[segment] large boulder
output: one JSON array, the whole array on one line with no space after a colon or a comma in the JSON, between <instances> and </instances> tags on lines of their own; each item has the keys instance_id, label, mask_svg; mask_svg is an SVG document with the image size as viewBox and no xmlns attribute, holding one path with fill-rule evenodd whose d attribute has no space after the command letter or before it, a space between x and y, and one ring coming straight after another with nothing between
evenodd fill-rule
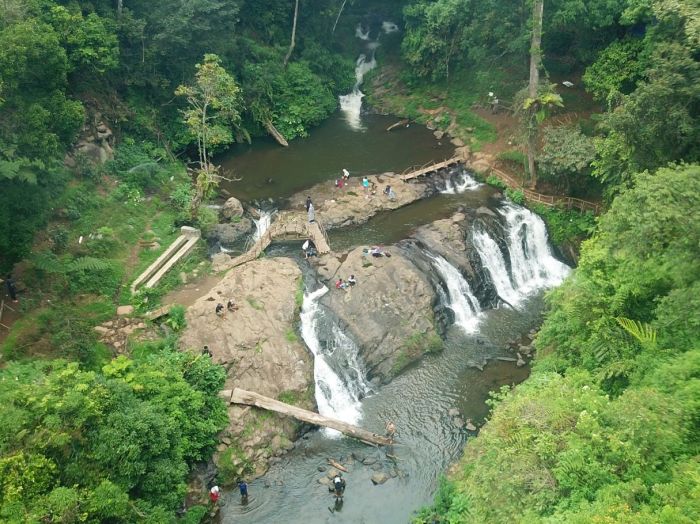
<instances>
[{"instance_id":1,"label":"large boulder","mask_svg":"<svg viewBox=\"0 0 700 524\"><path fill-rule=\"evenodd\" d=\"M253 232L253 223L250 219L242 218L239 221L230 223L222 223L214 225L207 233L207 238L214 242L218 242L223 245L230 246Z\"/></svg>"},{"instance_id":2,"label":"large boulder","mask_svg":"<svg viewBox=\"0 0 700 524\"><path fill-rule=\"evenodd\" d=\"M269 397L282 399L308 409L314 409L313 361L294 329L299 315L295 295L302 273L292 260L284 258L264 259L253 261L230 272L210 291L199 299L186 311L187 327L181 339L181 346L198 351L205 345L209 346L214 360L227 368L228 374L225 389L232 390L237 387L256 392ZM266 471L269 459L289 449L291 440L298 436L300 425L289 417L270 417L244 406L230 405L229 410L229 426L223 433L231 439L229 444L223 443L214 459L230 478L236 475L260 475ZM217 303L226 304L232 297L239 308L221 318L214 313Z\"/></svg>"},{"instance_id":3,"label":"large boulder","mask_svg":"<svg viewBox=\"0 0 700 524\"><path fill-rule=\"evenodd\" d=\"M385 251L392 256L372 257L361 247L353 250L343 259L329 282L330 292L322 300L347 326L347 328L357 341L370 378L378 377L386 382L412 362L422 357L424 353L442 348L441 340L436 331L432 306L435 299L433 288L420 270L395 247L390 247ZM346 280L353 274L357 281L356 285L345 290L335 290L334 282L339 276Z\"/></svg>"},{"instance_id":4,"label":"large boulder","mask_svg":"<svg viewBox=\"0 0 700 524\"><path fill-rule=\"evenodd\" d=\"M226 219L230 220L238 217L242 217L244 211L243 207L241 203L238 199L234 197L229 197L221 208L221 215Z\"/></svg>"}]
</instances>

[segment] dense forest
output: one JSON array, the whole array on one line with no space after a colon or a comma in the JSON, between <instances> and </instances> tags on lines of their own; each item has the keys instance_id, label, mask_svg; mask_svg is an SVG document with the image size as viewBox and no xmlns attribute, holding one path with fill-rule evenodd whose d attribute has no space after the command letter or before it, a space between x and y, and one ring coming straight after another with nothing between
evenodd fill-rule
<instances>
[{"instance_id":1,"label":"dense forest","mask_svg":"<svg viewBox=\"0 0 700 524\"><path fill-rule=\"evenodd\" d=\"M581 248L579 265L570 278L548 297L548 313L536 341L538 357L526 383L493 395L491 418L441 487L432 506L416 517L417 522L700 522L700 217L700 8L696 0L158 0L4 0L0 2L0 270L3 276L21 263L23 283L41 292L3 344L0 376L0 520L10 522L199 522L204 509L176 518L192 465L210 457L227 414L215 394L223 385L224 371L209 360L176 351L180 318L171 316L172 335L114 359L92 330L127 298L138 307L156 295L128 296L126 265L141 230L151 228L168 241L176 224L206 227L213 219L201 204L214 195L219 174L211 158L236 142L255 140L274 131L289 140L305 136L337 109L338 96L353 89L355 26L390 19L401 27L397 38L378 51L379 67L392 71L392 85L376 100L404 115L437 93L486 140L494 131L472 114L473 103L487 104L486 93L495 90L523 127L517 161L534 143L538 179L532 182L561 193L593 195L607 207ZM103 164L76 146L89 133L108 133L113 155ZM563 126L547 125L562 106L577 111ZM584 87L589 101L581 106L562 81ZM534 60L540 79L535 93L528 91L528 66ZM553 215L549 227L564 231L575 218ZM533 27L541 29L541 46L533 47ZM78 230L100 229L83 243Z\"/></svg>"}]
</instances>

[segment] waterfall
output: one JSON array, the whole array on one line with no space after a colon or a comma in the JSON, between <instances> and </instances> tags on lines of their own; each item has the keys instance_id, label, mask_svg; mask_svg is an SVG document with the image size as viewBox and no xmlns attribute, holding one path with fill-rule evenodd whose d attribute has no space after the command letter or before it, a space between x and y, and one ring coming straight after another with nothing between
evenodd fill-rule
<instances>
[{"instance_id":1,"label":"waterfall","mask_svg":"<svg viewBox=\"0 0 700 524\"><path fill-rule=\"evenodd\" d=\"M370 41L370 29L364 30L362 24L358 24L356 28L355 34L358 39L368 42L366 46L371 55L369 59L365 53L360 54L356 62L356 66L355 71L356 81L352 90L349 94L339 96L339 101L340 109L344 114L349 126L354 130L364 130L361 121L361 117L362 99L364 95L360 89L364 79L365 74L376 67L375 51L379 44L379 35L376 41ZM382 25L382 29L386 34L398 31L398 26L392 22L385 21Z\"/></svg>"},{"instance_id":2,"label":"waterfall","mask_svg":"<svg viewBox=\"0 0 700 524\"><path fill-rule=\"evenodd\" d=\"M262 236L269 228L271 224L271 220L273 215L275 211L267 211L259 210L259 217L257 220L253 220L256 230L253 236L254 240L255 241L259 240Z\"/></svg>"},{"instance_id":3,"label":"waterfall","mask_svg":"<svg viewBox=\"0 0 700 524\"><path fill-rule=\"evenodd\" d=\"M508 203L499 213L505 218L508 228L508 247L510 256L512 280L517 290L524 295L538 289L556 286L563 281L570 271L570 268L552 256L548 243L548 239L545 225L540 217L525 208Z\"/></svg>"},{"instance_id":4,"label":"waterfall","mask_svg":"<svg viewBox=\"0 0 700 524\"><path fill-rule=\"evenodd\" d=\"M443 194L460 194L468 190L474 190L482 185L479 183L466 173L461 173L455 177L455 182L453 182L452 177L448 175L445 179L445 189L440 192Z\"/></svg>"},{"instance_id":5,"label":"waterfall","mask_svg":"<svg viewBox=\"0 0 700 524\"><path fill-rule=\"evenodd\" d=\"M356 82L351 93L339 97L340 108L345 115L346 120L351 128L355 130L362 130L361 117L362 98L365 96L360 89L365 74L376 66L376 62L373 51L370 61L368 61L366 55L362 54L358 57L355 70Z\"/></svg>"},{"instance_id":6,"label":"waterfall","mask_svg":"<svg viewBox=\"0 0 700 524\"><path fill-rule=\"evenodd\" d=\"M472 235L474 245L484 266L488 272L499 296L510 305L515 306L521 300L522 295L515 290L504 260L503 255L497 243L487 232L475 230Z\"/></svg>"},{"instance_id":7,"label":"waterfall","mask_svg":"<svg viewBox=\"0 0 700 524\"><path fill-rule=\"evenodd\" d=\"M481 309L479 302L472 292L467 281L458 269L441 256L429 254L433 264L447 287L450 302L448 307L454 312L455 318L455 323L459 326L467 333L473 333L478 326Z\"/></svg>"},{"instance_id":8,"label":"waterfall","mask_svg":"<svg viewBox=\"0 0 700 524\"><path fill-rule=\"evenodd\" d=\"M343 356L347 357L342 364L347 368L353 367L356 374L355 380L347 380L347 386L332 365L338 358L343 349L348 349L348 342L353 346L352 341L334 326L332 330L333 336L330 348L324 350L319 336L322 311L318 303L319 299L328 291L328 287L323 286L312 293L305 294L300 315L301 319L301 333L304 341L314 356L314 364L315 396L320 414L336 418L348 423L354 424L358 422L361 416L359 398L367 389L364 380L364 375L356 359L348 358L348 351ZM337 435L335 431L327 429L327 435Z\"/></svg>"}]
</instances>

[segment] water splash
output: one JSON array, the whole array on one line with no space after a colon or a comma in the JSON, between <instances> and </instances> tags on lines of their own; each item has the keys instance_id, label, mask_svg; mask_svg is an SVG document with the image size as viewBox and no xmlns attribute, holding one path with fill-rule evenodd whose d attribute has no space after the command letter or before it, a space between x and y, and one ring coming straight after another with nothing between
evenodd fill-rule
<instances>
[{"instance_id":1,"label":"water splash","mask_svg":"<svg viewBox=\"0 0 700 524\"><path fill-rule=\"evenodd\" d=\"M259 210L259 218L253 220L256 228L255 232L253 235L255 241L259 240L263 235L269 228L271 224L272 217L276 211L267 211Z\"/></svg>"},{"instance_id":2,"label":"water splash","mask_svg":"<svg viewBox=\"0 0 700 524\"><path fill-rule=\"evenodd\" d=\"M369 28L365 31L361 23L358 23L357 27L356 25L355 36L359 39L364 41L368 41L370 37L369 36L369 32L370 32Z\"/></svg>"},{"instance_id":3,"label":"water splash","mask_svg":"<svg viewBox=\"0 0 700 524\"><path fill-rule=\"evenodd\" d=\"M482 185L466 173L461 173L456 176L454 183L451 176L448 175L445 179L445 189L440 192L443 194L460 194L466 191L478 189Z\"/></svg>"},{"instance_id":4,"label":"water splash","mask_svg":"<svg viewBox=\"0 0 700 524\"><path fill-rule=\"evenodd\" d=\"M431 259L433 264L447 287L450 302L448 306L454 313L455 317L455 322L464 332L469 333L475 332L480 321L480 316L481 308L478 300L473 294L467 281L458 269L441 256L438 255L428 254Z\"/></svg>"},{"instance_id":5,"label":"water splash","mask_svg":"<svg viewBox=\"0 0 700 524\"><path fill-rule=\"evenodd\" d=\"M507 239L511 265L511 276L515 287L521 294L527 294L543 288L553 287L561 283L570 272L570 268L555 258L552 254L550 249L545 225L540 217L525 208L511 204L507 204L498 212L505 218L508 228L508 235Z\"/></svg>"},{"instance_id":6,"label":"water splash","mask_svg":"<svg viewBox=\"0 0 700 524\"><path fill-rule=\"evenodd\" d=\"M523 296L514 289L503 255L497 243L487 232L475 230L472 235L473 241L483 265L488 272L499 296L511 306L515 306L522 300Z\"/></svg>"},{"instance_id":7,"label":"water splash","mask_svg":"<svg viewBox=\"0 0 700 524\"><path fill-rule=\"evenodd\" d=\"M399 27L394 22L388 21L383 21L382 24L382 29L386 35L387 34L393 33L399 31Z\"/></svg>"},{"instance_id":8,"label":"water splash","mask_svg":"<svg viewBox=\"0 0 700 524\"><path fill-rule=\"evenodd\" d=\"M322 287L304 296L301 313L301 333L304 341L314 356L314 364L315 396L320 414L339 419L348 423L355 424L360 420L361 416L358 389L364 387L364 374L358 371L357 380L351 382L349 386L355 385L355 389L349 389L332 366L333 356L342 346L342 338L334 337L335 341L340 340L341 344L331 344L329 349L323 349L319 336L320 320L322 311L318 303L319 299L328 292L328 287ZM326 434L330 436L339 435L336 431L326 429ZM358 370L362 368L355 362Z\"/></svg>"}]
</instances>

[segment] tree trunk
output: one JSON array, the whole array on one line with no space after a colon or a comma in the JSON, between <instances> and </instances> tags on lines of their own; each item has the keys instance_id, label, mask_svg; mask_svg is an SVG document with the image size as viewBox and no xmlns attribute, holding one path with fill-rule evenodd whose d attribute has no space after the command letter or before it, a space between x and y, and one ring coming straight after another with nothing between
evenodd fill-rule
<instances>
[{"instance_id":1,"label":"tree trunk","mask_svg":"<svg viewBox=\"0 0 700 524\"><path fill-rule=\"evenodd\" d=\"M332 33L333 35L335 30L340 17L343 11L347 0L343 0L343 2L340 8L337 16L334 23L331 33Z\"/></svg>"},{"instance_id":2,"label":"tree trunk","mask_svg":"<svg viewBox=\"0 0 700 524\"><path fill-rule=\"evenodd\" d=\"M271 121L271 120L267 119L264 123L265 127L270 134L279 144L285 147L288 147L288 143L284 136L278 131Z\"/></svg>"},{"instance_id":3,"label":"tree trunk","mask_svg":"<svg viewBox=\"0 0 700 524\"><path fill-rule=\"evenodd\" d=\"M539 70L541 59L541 46L543 15L543 4L544 0L534 0L533 9L533 25L530 54L530 70L528 90L528 97L533 100L537 99L539 83ZM530 186L535 189L537 182L537 177L535 161L535 155L537 147L537 123L535 114L537 110L536 104L532 103L528 126L528 167L530 179Z\"/></svg>"},{"instance_id":4,"label":"tree trunk","mask_svg":"<svg viewBox=\"0 0 700 524\"><path fill-rule=\"evenodd\" d=\"M121 16L123 8L123 0L117 0L117 14Z\"/></svg>"},{"instance_id":5,"label":"tree trunk","mask_svg":"<svg viewBox=\"0 0 700 524\"><path fill-rule=\"evenodd\" d=\"M297 22L298 14L299 0L295 0L295 7L293 21L293 25L290 46L288 51L284 59L283 66L285 69L291 56L295 46L295 38Z\"/></svg>"},{"instance_id":6,"label":"tree trunk","mask_svg":"<svg viewBox=\"0 0 700 524\"><path fill-rule=\"evenodd\" d=\"M230 398L230 403L249 405L291 416L299 420L313 424L328 427L339 431L347 435L368 443L380 445L388 445L392 444L392 440L386 437L363 429L332 418L326 417L317 413L284 403L271 398L266 397L257 393L235 388Z\"/></svg>"}]
</instances>

